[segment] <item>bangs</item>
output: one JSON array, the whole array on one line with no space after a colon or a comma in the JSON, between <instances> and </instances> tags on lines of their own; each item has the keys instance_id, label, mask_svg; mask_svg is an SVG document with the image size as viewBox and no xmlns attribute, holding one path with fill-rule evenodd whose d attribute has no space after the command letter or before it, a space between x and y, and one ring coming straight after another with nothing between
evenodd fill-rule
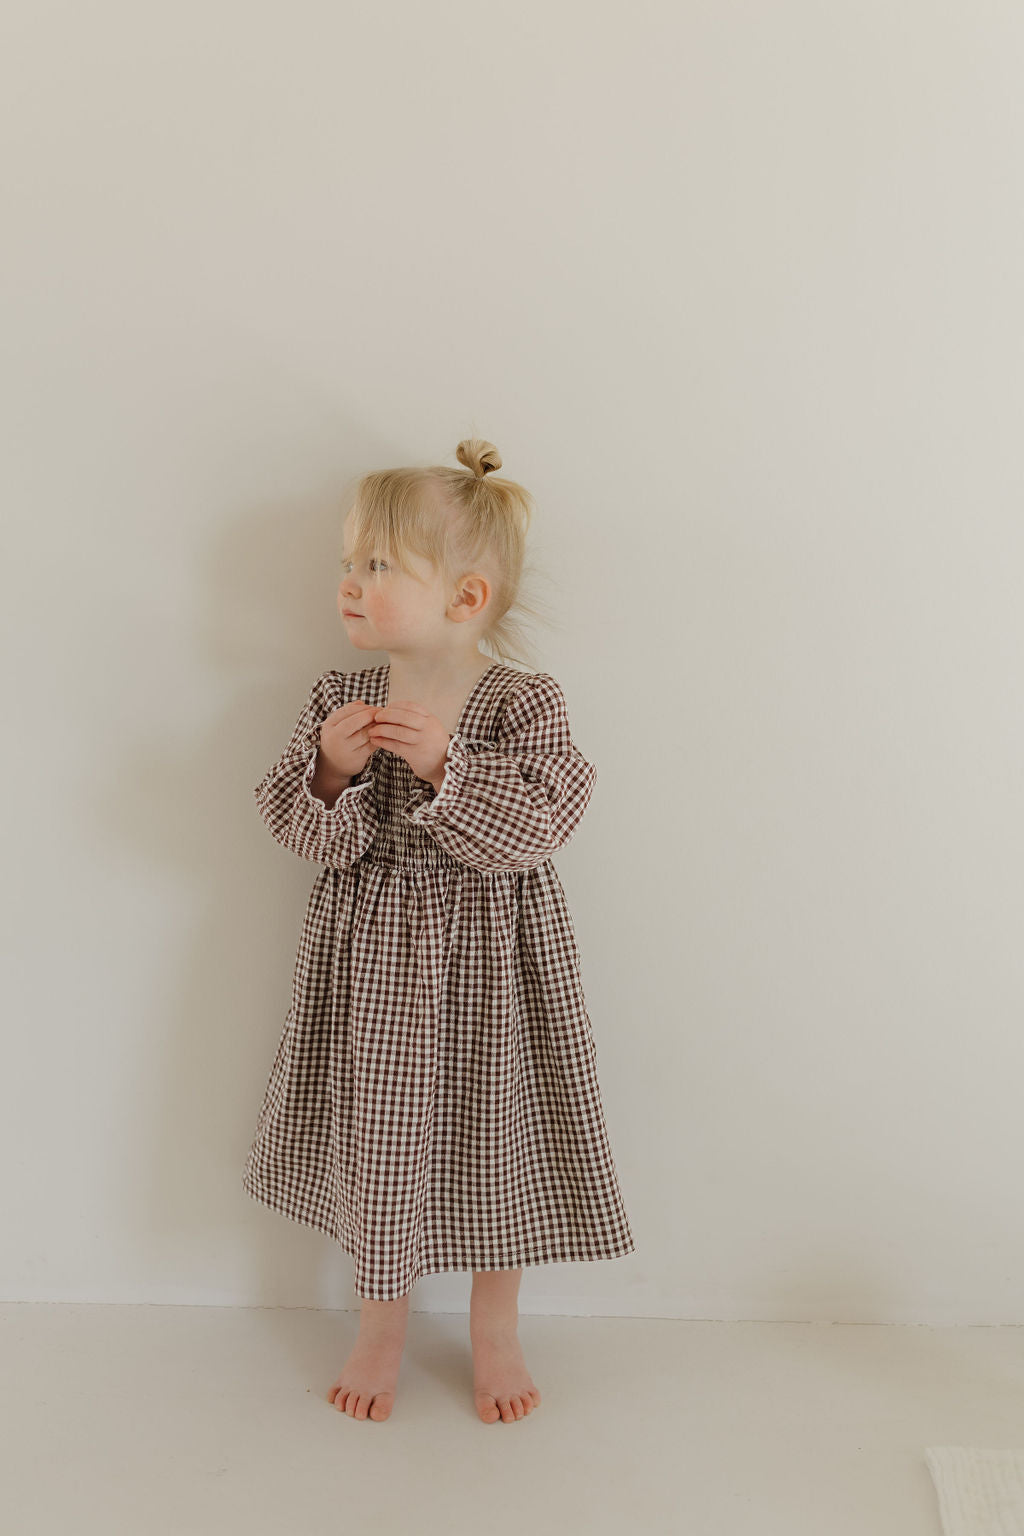
<instances>
[{"instance_id":1,"label":"bangs","mask_svg":"<svg viewBox=\"0 0 1024 1536\"><path fill-rule=\"evenodd\" d=\"M343 544L348 543L348 553L341 558L366 561L376 558L386 561L390 567L415 576L411 561L422 558L435 566L445 555L436 489L424 471L401 469L368 475L359 482L347 518Z\"/></svg>"}]
</instances>

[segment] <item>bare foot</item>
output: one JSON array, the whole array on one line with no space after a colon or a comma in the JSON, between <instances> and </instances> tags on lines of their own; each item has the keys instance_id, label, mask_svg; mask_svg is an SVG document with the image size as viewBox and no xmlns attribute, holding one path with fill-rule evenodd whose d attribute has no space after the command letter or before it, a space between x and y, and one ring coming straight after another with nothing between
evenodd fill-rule
<instances>
[{"instance_id":1,"label":"bare foot","mask_svg":"<svg viewBox=\"0 0 1024 1536\"><path fill-rule=\"evenodd\" d=\"M527 1370L515 1326L470 1322L474 1372L474 1400L477 1413L483 1422L492 1423L501 1420L511 1422L526 1416L540 1404L541 1396Z\"/></svg>"},{"instance_id":2,"label":"bare foot","mask_svg":"<svg viewBox=\"0 0 1024 1536\"><path fill-rule=\"evenodd\" d=\"M406 1296L395 1301L381 1302L363 1299L359 1331L356 1342L339 1376L328 1392L328 1401L352 1418L383 1420L391 1415L405 1338L410 1297Z\"/></svg>"}]
</instances>

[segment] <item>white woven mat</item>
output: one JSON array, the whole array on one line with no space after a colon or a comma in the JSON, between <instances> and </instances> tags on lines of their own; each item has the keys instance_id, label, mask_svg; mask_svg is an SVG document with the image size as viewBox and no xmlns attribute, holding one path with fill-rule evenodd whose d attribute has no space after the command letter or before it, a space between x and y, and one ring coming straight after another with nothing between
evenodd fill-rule
<instances>
[{"instance_id":1,"label":"white woven mat","mask_svg":"<svg viewBox=\"0 0 1024 1536\"><path fill-rule=\"evenodd\" d=\"M926 1448L926 1459L937 1493L944 1536L1024 1536L1024 1450L988 1449L950 1446Z\"/></svg>"}]
</instances>

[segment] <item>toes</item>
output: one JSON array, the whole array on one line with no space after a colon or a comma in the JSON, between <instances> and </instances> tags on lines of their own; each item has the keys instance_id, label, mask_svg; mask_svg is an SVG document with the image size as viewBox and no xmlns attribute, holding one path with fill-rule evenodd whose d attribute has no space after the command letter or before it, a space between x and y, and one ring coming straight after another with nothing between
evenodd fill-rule
<instances>
[{"instance_id":1,"label":"toes","mask_svg":"<svg viewBox=\"0 0 1024 1536\"><path fill-rule=\"evenodd\" d=\"M394 1393L390 1391L374 1394L360 1393L353 1388L341 1386L336 1382L328 1394L328 1401L332 1402L336 1410L343 1412L353 1418L363 1420L370 1417L380 1421L390 1416L394 1403Z\"/></svg>"},{"instance_id":2,"label":"toes","mask_svg":"<svg viewBox=\"0 0 1024 1536\"><path fill-rule=\"evenodd\" d=\"M497 1397L478 1388L475 1395L478 1415L486 1422L496 1422L498 1418L505 1422L514 1422L529 1415L535 1406L531 1394L533 1389L526 1389L515 1395Z\"/></svg>"}]
</instances>

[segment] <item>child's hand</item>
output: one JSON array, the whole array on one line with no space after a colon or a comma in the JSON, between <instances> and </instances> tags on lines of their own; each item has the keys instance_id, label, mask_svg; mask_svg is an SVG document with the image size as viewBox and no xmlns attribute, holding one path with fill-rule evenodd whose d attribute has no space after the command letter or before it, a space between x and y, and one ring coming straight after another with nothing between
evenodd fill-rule
<instances>
[{"instance_id":1,"label":"child's hand","mask_svg":"<svg viewBox=\"0 0 1024 1536\"><path fill-rule=\"evenodd\" d=\"M404 758L416 776L438 788L443 780L450 734L440 720L420 705L409 700L374 709L375 720L369 728L369 739L372 747L382 747Z\"/></svg>"},{"instance_id":2,"label":"child's hand","mask_svg":"<svg viewBox=\"0 0 1024 1536\"><path fill-rule=\"evenodd\" d=\"M330 768L340 776L352 778L364 767L375 748L369 742L368 729L372 723L375 709L361 700L354 700L330 713L320 725L320 753Z\"/></svg>"}]
</instances>

